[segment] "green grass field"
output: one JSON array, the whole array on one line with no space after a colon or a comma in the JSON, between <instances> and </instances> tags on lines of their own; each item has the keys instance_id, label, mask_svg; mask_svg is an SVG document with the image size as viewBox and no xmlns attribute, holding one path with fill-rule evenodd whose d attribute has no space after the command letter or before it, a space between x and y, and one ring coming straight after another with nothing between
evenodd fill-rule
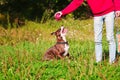
<instances>
[{"instance_id":1,"label":"green grass field","mask_svg":"<svg viewBox=\"0 0 120 80\"><path fill-rule=\"evenodd\" d=\"M84 20L75 20L71 19L65 20L64 19L60 21L48 21L45 23L39 23L28 21L27 20L26 25L18 28L14 28L4 29L1 24L0 29L0 80L119 80L120 78L120 60L119 56L117 56L117 60L119 60L114 64L110 65L109 63L108 44L106 40L105 28L104 26L103 33L103 60L102 62L97 64L95 61L94 44L93 23L92 19ZM50 33L58 29L61 25L65 26L68 30L67 37L70 47L69 52L72 57L72 59L68 59L51 61L44 61L46 62L41 61L41 59L45 51L50 47L55 44L56 40L55 36L50 35Z\"/></svg>"}]
</instances>

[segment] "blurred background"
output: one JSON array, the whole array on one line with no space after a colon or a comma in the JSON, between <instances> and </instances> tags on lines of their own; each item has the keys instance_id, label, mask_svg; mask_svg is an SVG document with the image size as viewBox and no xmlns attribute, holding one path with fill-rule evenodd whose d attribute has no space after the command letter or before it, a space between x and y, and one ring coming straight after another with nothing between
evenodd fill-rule
<instances>
[{"instance_id":1,"label":"blurred background","mask_svg":"<svg viewBox=\"0 0 120 80\"><path fill-rule=\"evenodd\" d=\"M24 25L26 20L40 22L40 23L44 23L48 20L54 19L53 14L54 16L54 13L60 10L61 10L67 6L71 1L72 0L64 0L66 1L62 0L0 0L0 23L3 27L7 28L7 26L13 27L13 23L14 24L17 26ZM72 13L68 15L67 16L74 19L83 19L90 18L92 15L90 10L86 2L86 0L77 10Z\"/></svg>"}]
</instances>

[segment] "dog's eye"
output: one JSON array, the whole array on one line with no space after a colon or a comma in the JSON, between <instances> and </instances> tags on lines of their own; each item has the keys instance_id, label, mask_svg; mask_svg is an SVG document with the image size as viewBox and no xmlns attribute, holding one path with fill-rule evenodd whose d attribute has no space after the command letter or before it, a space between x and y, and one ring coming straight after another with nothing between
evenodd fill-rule
<instances>
[{"instance_id":1,"label":"dog's eye","mask_svg":"<svg viewBox=\"0 0 120 80\"><path fill-rule=\"evenodd\" d=\"M56 35L59 37L60 37L60 35Z\"/></svg>"}]
</instances>

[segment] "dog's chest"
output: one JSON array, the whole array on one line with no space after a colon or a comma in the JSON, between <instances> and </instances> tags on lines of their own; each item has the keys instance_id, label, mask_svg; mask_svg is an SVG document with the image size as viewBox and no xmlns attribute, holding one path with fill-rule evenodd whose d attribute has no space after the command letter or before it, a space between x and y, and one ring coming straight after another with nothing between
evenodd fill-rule
<instances>
[{"instance_id":1,"label":"dog's chest","mask_svg":"<svg viewBox=\"0 0 120 80\"><path fill-rule=\"evenodd\" d=\"M63 55L64 56L66 56L68 53L69 45L67 44L66 43L64 49L65 51Z\"/></svg>"}]
</instances>

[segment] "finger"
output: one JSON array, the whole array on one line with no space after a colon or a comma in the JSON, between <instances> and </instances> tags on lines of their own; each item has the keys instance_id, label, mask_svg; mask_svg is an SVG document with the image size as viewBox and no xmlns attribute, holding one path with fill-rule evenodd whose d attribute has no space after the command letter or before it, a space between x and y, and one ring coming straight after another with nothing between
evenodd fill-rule
<instances>
[{"instance_id":1,"label":"finger","mask_svg":"<svg viewBox=\"0 0 120 80\"><path fill-rule=\"evenodd\" d=\"M116 12L115 16L118 17L119 15L120 14Z\"/></svg>"}]
</instances>

